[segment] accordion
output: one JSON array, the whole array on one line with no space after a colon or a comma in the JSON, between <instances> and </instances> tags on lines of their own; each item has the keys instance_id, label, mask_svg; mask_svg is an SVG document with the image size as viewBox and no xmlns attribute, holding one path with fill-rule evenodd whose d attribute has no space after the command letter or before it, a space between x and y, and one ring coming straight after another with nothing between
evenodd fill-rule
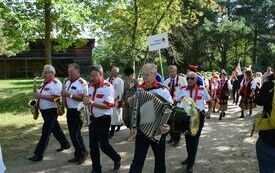
<instances>
[{"instance_id":1,"label":"accordion","mask_svg":"<svg viewBox=\"0 0 275 173\"><path fill-rule=\"evenodd\" d=\"M132 120L131 125L133 129L138 129L145 136L151 140L158 142L160 139L162 134L160 130L160 126L168 122L170 116L173 112L172 108L172 104L160 96L149 92L138 89L135 94L134 102L134 106L132 114Z\"/></svg>"},{"instance_id":2,"label":"accordion","mask_svg":"<svg viewBox=\"0 0 275 173\"><path fill-rule=\"evenodd\" d=\"M149 139L158 142L160 139L162 134L160 130L161 125L167 123L171 125L173 131L182 132L187 132L192 135L196 135L199 127L200 119L199 114L192 99L184 100L180 103L185 105L181 108L174 106L169 102L160 96L149 92L138 89L135 94L132 116L131 125L132 129L137 129L145 136Z\"/></svg>"}]
</instances>

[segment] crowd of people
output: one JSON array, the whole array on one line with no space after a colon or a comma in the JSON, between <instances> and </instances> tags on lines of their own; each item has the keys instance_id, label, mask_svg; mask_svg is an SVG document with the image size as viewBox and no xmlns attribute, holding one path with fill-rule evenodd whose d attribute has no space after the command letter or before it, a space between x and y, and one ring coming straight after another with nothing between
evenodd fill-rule
<instances>
[{"instance_id":1,"label":"crowd of people","mask_svg":"<svg viewBox=\"0 0 275 173\"><path fill-rule=\"evenodd\" d=\"M171 64L168 68L168 77L162 80L157 71L157 65L150 63L145 64L141 70L142 83L134 77L134 70L130 67L126 67L124 70L125 79L120 78L119 68L115 66L111 68L109 77L104 80L104 72L101 65L92 65L89 70L90 81L88 82L80 77L80 65L73 63L68 66L68 79L62 84L55 76L55 68L51 65L45 65L42 74L44 80L39 88L39 92L34 93L37 100L37 105L42 115L44 121L41 136L33 155L28 159L35 162L42 161L48 144L51 132L60 144L59 152L70 148L70 144L63 132L58 122L57 106L54 98L61 97L67 109L66 116L69 133L74 149L74 156L67 161L82 164L87 158L89 154L82 137L81 133L81 129L83 125L83 116L79 108L80 103L88 109L89 122L89 142L90 154L92 162L92 169L91 173L102 173L102 166L100 160L100 150L113 160L114 164L114 172L119 171L121 164L121 157L112 146L109 141L123 124L129 129L129 135L126 140L135 142L135 148L133 160L130 169L129 173L141 173L149 146L152 148L155 159L155 173L166 173L165 160L165 147L167 143L177 147L179 144L181 136L180 132L173 131L173 124L168 123L164 123L159 127L162 134L159 141L157 142L147 138L138 127L134 131L132 123L133 100L135 97L135 91L138 89L156 94L177 107L185 97L193 100L196 106L200 119L198 130L196 134L184 133L187 153L187 158L181 163L186 166L185 172L189 173L193 172L201 132L203 128L205 119L211 119L211 112L220 112L218 120L225 118L228 104L229 97L232 97L232 104L239 105L241 109L241 114L239 118L245 118L245 111L249 111L248 116L252 116L252 111L256 104L263 106L264 110L264 114L262 118L270 118L271 122L275 117L274 74L269 66L263 76L260 72L256 72L254 77L251 68L243 68L243 71L237 70L233 71L230 77L224 69L220 73L212 72L211 77L207 78L204 72L199 72L198 67L194 65L188 65L187 71L187 75L179 75L177 66ZM257 156L261 173L273 173L275 169L275 121L267 129L258 128L259 132L259 138L257 142ZM170 135L170 139L166 141L166 135Z\"/></svg>"}]
</instances>

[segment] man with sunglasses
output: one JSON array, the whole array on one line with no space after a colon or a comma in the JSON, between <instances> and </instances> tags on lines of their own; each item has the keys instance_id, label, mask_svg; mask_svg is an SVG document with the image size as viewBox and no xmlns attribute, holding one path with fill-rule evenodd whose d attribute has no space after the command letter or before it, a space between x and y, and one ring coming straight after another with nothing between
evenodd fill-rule
<instances>
[{"instance_id":1,"label":"man with sunglasses","mask_svg":"<svg viewBox=\"0 0 275 173\"><path fill-rule=\"evenodd\" d=\"M199 139L202 129L204 125L204 119L206 114L205 109L205 101L208 105L208 110L207 114L210 114L211 110L211 98L206 88L202 86L199 86L196 84L197 80L197 74L194 72L189 72L186 77L187 83L187 87L182 87L178 94L175 98L175 102L181 102L181 100L185 97L189 97L193 99L200 114L200 124L199 129L196 135L194 136L189 135L191 134L185 134L186 145L187 153L188 155L186 160L182 162L183 165L187 165L186 172L187 173L192 173L192 168L195 162L195 159L198 147Z\"/></svg>"}]
</instances>

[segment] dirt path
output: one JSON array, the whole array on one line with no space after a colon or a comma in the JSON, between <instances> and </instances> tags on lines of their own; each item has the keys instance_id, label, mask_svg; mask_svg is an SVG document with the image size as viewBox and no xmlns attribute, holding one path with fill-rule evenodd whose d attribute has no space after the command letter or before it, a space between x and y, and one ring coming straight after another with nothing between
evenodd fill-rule
<instances>
[{"instance_id":1,"label":"dirt path","mask_svg":"<svg viewBox=\"0 0 275 173\"><path fill-rule=\"evenodd\" d=\"M194 173L235 173L239 172L254 173L258 172L255 150L255 143L258 135L249 138L253 117L247 117L244 119L239 119L240 111L237 106L230 105L227 116L221 121L218 120L218 114L213 114L211 119L206 121L201 137L195 166L194 167ZM10 160L6 161L7 173L89 173L91 170L91 161L89 157L82 165L71 164L66 161L72 157L73 150L72 148L64 152L58 153L54 150L59 147L55 140L51 140L47 150L43 162L33 163L25 159L32 154L30 153L26 153L26 157L19 158L16 160ZM134 143L125 142L129 131L126 129L119 131L111 141L115 149L119 152L123 159L120 173L128 173L133 155L134 147ZM184 136L181 137L181 145L177 148L167 145L166 150L166 159L167 173L183 173L184 167L179 163L186 158L186 153ZM152 173L154 168L154 158L151 149L149 149L143 171L145 173ZM112 172L113 162L105 155L101 153L101 163L103 167L103 172L106 173ZM83 127L83 134L87 148L88 146L88 129ZM259 111L260 107L255 110Z\"/></svg>"}]
</instances>

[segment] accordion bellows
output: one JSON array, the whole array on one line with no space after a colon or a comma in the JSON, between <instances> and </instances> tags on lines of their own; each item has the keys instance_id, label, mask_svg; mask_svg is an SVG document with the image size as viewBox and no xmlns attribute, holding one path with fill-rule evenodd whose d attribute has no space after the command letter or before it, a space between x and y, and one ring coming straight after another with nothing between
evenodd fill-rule
<instances>
[{"instance_id":1,"label":"accordion bellows","mask_svg":"<svg viewBox=\"0 0 275 173\"><path fill-rule=\"evenodd\" d=\"M135 95L132 122L132 127L136 128L139 130L148 138L155 141L159 141L162 135L160 130L160 126L163 124L167 123L172 113L173 112L171 103L166 100L160 96L146 91L141 90L137 90Z\"/></svg>"}]
</instances>

